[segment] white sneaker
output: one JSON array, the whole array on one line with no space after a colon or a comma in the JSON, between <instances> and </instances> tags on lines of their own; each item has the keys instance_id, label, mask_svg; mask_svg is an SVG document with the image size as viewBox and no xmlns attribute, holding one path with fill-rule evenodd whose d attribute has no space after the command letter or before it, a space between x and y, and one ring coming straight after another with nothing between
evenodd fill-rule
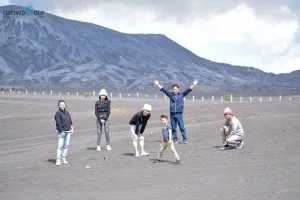
<instances>
[{"instance_id":1,"label":"white sneaker","mask_svg":"<svg viewBox=\"0 0 300 200\"><path fill-rule=\"evenodd\" d=\"M141 156L140 153L136 152L138 153L135 153L135 157L137 157Z\"/></svg>"},{"instance_id":2,"label":"white sneaker","mask_svg":"<svg viewBox=\"0 0 300 200\"><path fill-rule=\"evenodd\" d=\"M107 149L108 151L112 150L111 146L109 145L107 145Z\"/></svg>"},{"instance_id":3,"label":"white sneaker","mask_svg":"<svg viewBox=\"0 0 300 200\"><path fill-rule=\"evenodd\" d=\"M62 162L65 164L68 164L68 160L67 162L66 158L62 158Z\"/></svg>"},{"instance_id":4,"label":"white sneaker","mask_svg":"<svg viewBox=\"0 0 300 200\"><path fill-rule=\"evenodd\" d=\"M56 159L56 166L60 166L62 163L60 159L58 159L60 158Z\"/></svg>"},{"instance_id":5,"label":"white sneaker","mask_svg":"<svg viewBox=\"0 0 300 200\"><path fill-rule=\"evenodd\" d=\"M98 151L101 151L101 147L99 146L98 145L96 150Z\"/></svg>"},{"instance_id":6,"label":"white sneaker","mask_svg":"<svg viewBox=\"0 0 300 200\"><path fill-rule=\"evenodd\" d=\"M245 142L241 141L236 144L236 148L240 149L241 148L243 147L243 143Z\"/></svg>"},{"instance_id":7,"label":"white sneaker","mask_svg":"<svg viewBox=\"0 0 300 200\"><path fill-rule=\"evenodd\" d=\"M148 156L150 154L144 151L143 152L142 151L140 155L144 156Z\"/></svg>"}]
</instances>

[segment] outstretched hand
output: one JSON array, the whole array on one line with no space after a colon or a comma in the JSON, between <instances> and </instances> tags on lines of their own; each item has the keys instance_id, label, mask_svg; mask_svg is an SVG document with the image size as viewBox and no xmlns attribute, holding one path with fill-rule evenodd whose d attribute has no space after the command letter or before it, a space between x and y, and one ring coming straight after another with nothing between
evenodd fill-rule
<instances>
[{"instance_id":1,"label":"outstretched hand","mask_svg":"<svg viewBox=\"0 0 300 200\"><path fill-rule=\"evenodd\" d=\"M158 86L159 85L159 81L158 80L154 80L154 84Z\"/></svg>"},{"instance_id":2,"label":"outstretched hand","mask_svg":"<svg viewBox=\"0 0 300 200\"><path fill-rule=\"evenodd\" d=\"M198 80L194 80L192 84L195 86L198 84Z\"/></svg>"}]
</instances>

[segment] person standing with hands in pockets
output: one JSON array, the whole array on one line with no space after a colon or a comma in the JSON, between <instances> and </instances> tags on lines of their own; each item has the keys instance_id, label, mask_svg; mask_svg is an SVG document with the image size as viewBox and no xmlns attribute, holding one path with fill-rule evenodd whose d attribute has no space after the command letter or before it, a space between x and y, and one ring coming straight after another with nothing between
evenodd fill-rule
<instances>
[{"instance_id":1,"label":"person standing with hands in pockets","mask_svg":"<svg viewBox=\"0 0 300 200\"><path fill-rule=\"evenodd\" d=\"M66 109L66 102L63 100L59 100L58 105L59 109L56 113L54 119L55 117L56 125L56 132L58 143L57 151L56 164L58 166L62 164L62 163L67 164L69 163L66 159L69 146L70 142L70 137L73 133L74 131L72 123L71 115L70 114Z\"/></svg>"},{"instance_id":2,"label":"person standing with hands in pockets","mask_svg":"<svg viewBox=\"0 0 300 200\"><path fill-rule=\"evenodd\" d=\"M170 100L170 117L172 129L172 135L174 143L178 143L178 139L176 130L177 128L177 123L181 132L183 145L188 143L186 132L184 125L183 117L184 105L184 97L187 96L198 83L198 81L194 80L190 87L181 93L180 91L179 93L179 85L177 84L173 84L172 86L172 90L171 92L167 90L161 85L160 84L158 80L154 80L154 84L159 87L161 91L165 93L169 98Z\"/></svg>"}]
</instances>

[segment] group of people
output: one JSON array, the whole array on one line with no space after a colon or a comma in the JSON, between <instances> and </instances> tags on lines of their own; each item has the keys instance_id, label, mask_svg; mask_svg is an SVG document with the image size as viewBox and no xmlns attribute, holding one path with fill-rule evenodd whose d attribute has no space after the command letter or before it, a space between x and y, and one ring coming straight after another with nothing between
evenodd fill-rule
<instances>
[{"instance_id":1,"label":"group of people","mask_svg":"<svg viewBox=\"0 0 300 200\"><path fill-rule=\"evenodd\" d=\"M179 85L175 84L171 86L171 91L166 90L156 79L153 83L164 93L170 98L170 125L169 122L169 117L163 113L160 117L160 119L162 126L162 140L160 149L156 159L160 162L164 151L168 148L170 148L175 158L175 163L180 163L180 157L175 148L175 144L179 143L176 129L178 124L182 137L182 144L188 144L188 140L184 124L183 116L184 108L184 97L187 96L198 83L198 81L193 81L190 87L183 92L179 92ZM56 134L58 143L57 150L56 165L67 164L67 154L70 141L70 137L74 131L73 125L70 113L66 109L66 102L63 100L59 100L58 105L58 110L55 115L56 127ZM132 137L132 143L134 150L134 154L136 157L149 155L149 153L145 151L145 142L144 132L148 121L151 116L152 106L149 104L144 104L142 110L134 114L129 121L130 129ZM110 143L109 126L109 122L111 111L111 102L105 89L101 89L99 93L99 100L95 102L95 111L97 130L97 144L96 151L102 151L100 144L103 131L106 137L106 150L112 150ZM240 122L233 114L232 110L227 106L224 111L225 122L221 129L222 145L219 149L242 148L244 139L244 133L243 128Z\"/></svg>"}]
</instances>

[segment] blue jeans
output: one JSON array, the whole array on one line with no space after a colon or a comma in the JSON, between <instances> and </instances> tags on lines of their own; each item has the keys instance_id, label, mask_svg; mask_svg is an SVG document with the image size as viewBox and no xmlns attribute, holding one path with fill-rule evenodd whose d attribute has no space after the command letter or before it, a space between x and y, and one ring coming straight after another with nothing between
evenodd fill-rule
<instances>
[{"instance_id":1,"label":"blue jeans","mask_svg":"<svg viewBox=\"0 0 300 200\"><path fill-rule=\"evenodd\" d=\"M187 141L186 133L184 125L183 117L183 113L170 113L171 124L172 128L172 133L173 141L178 141L177 133L176 128L177 130L177 123L178 125L182 135L183 142Z\"/></svg>"},{"instance_id":2,"label":"blue jeans","mask_svg":"<svg viewBox=\"0 0 300 200\"><path fill-rule=\"evenodd\" d=\"M57 159L59 159L67 157L68 147L69 149L70 137L70 133L69 131L65 131L65 136L63 137L61 137L61 133L57 131L57 138L58 142L57 151Z\"/></svg>"}]
</instances>

